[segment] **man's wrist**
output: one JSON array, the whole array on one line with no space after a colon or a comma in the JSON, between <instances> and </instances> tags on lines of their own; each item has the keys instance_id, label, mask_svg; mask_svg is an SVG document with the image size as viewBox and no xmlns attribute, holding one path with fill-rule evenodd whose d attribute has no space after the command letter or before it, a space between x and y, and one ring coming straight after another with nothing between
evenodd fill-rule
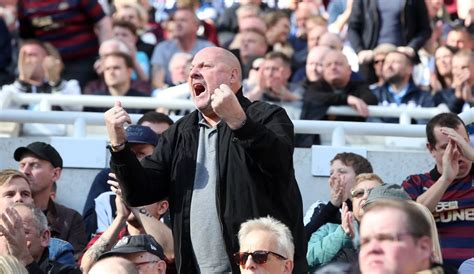
<instances>
[{"instance_id":1,"label":"man's wrist","mask_svg":"<svg viewBox=\"0 0 474 274\"><path fill-rule=\"evenodd\" d=\"M116 144L110 143L109 145L110 149L114 152L118 152L124 149L127 143L126 139L124 142Z\"/></svg>"}]
</instances>

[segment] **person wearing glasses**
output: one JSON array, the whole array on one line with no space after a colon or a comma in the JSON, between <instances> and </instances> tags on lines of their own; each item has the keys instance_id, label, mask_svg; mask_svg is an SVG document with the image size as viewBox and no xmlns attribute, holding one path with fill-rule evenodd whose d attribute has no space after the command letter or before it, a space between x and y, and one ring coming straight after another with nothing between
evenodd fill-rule
<instances>
[{"instance_id":1,"label":"person wearing glasses","mask_svg":"<svg viewBox=\"0 0 474 274\"><path fill-rule=\"evenodd\" d=\"M193 59L188 80L191 96L197 109L179 120L163 133L153 154L139 162L130 150L123 127L126 122L131 122L130 117L119 102L104 114L111 150L111 168L116 174L126 203L133 207L146 205L168 197L172 224L176 264L179 273L238 273L238 266L231 262L232 255L239 250L237 235L239 226L247 220L269 215L280 220L290 228L295 245L294 273L306 273L307 266L305 258L306 246L302 211L302 200L294 172L293 162L294 140L294 127L285 110L277 105L257 101L252 102L242 94L241 64L232 53L222 48L210 47L199 51Z\"/></svg>"},{"instance_id":2,"label":"person wearing glasses","mask_svg":"<svg viewBox=\"0 0 474 274\"><path fill-rule=\"evenodd\" d=\"M441 266L431 262L433 248L430 225L421 211L413 204L405 202L392 200L379 200L369 205L361 221L360 228L360 248L359 261L361 273L417 273L424 270L432 270L425 273L446 273Z\"/></svg>"},{"instance_id":3,"label":"person wearing glasses","mask_svg":"<svg viewBox=\"0 0 474 274\"><path fill-rule=\"evenodd\" d=\"M346 247L353 247L352 241L356 236L359 222L364 212L363 206L367 199L370 190L378 186L383 184L382 178L373 173L362 173L356 177L354 186L351 191L351 195L353 211L350 212L346 203L343 203L341 216L342 220L341 224L328 223L320 227L317 231L312 234L308 243L307 258L308 264L310 271L314 270L332 261L339 251Z\"/></svg>"},{"instance_id":4,"label":"person wearing glasses","mask_svg":"<svg viewBox=\"0 0 474 274\"><path fill-rule=\"evenodd\" d=\"M294 265L293 256L294 258L295 247L293 243L293 238L288 227L274 218L268 216L246 221L241 226L238 235L240 251L233 254L234 263L238 265L241 273L271 273L275 274L292 273Z\"/></svg>"}]
</instances>

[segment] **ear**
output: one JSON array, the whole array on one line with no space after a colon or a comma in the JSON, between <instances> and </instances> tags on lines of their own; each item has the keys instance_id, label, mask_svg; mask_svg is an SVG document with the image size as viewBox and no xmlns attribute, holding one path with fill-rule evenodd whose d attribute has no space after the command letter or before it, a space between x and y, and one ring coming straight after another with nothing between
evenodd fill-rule
<instances>
[{"instance_id":1,"label":"ear","mask_svg":"<svg viewBox=\"0 0 474 274\"><path fill-rule=\"evenodd\" d=\"M162 260L160 261L156 264L156 273L161 274L165 274L166 272L166 265L165 261Z\"/></svg>"},{"instance_id":2,"label":"ear","mask_svg":"<svg viewBox=\"0 0 474 274\"><path fill-rule=\"evenodd\" d=\"M58 181L61 175L62 171L62 169L58 167L57 167L53 169L53 182L54 182Z\"/></svg>"},{"instance_id":3,"label":"ear","mask_svg":"<svg viewBox=\"0 0 474 274\"><path fill-rule=\"evenodd\" d=\"M288 260L285 262L284 269L284 273L286 273L291 274L294 267L294 262L292 260Z\"/></svg>"},{"instance_id":4,"label":"ear","mask_svg":"<svg viewBox=\"0 0 474 274\"><path fill-rule=\"evenodd\" d=\"M231 84L233 84L237 82L240 82L239 76L238 69L235 68L231 70L230 83Z\"/></svg>"},{"instance_id":5,"label":"ear","mask_svg":"<svg viewBox=\"0 0 474 274\"><path fill-rule=\"evenodd\" d=\"M169 208L169 204L168 200L162 200L164 201L160 201L158 205L157 211L158 211L157 213L161 216L165 214L168 210Z\"/></svg>"},{"instance_id":6,"label":"ear","mask_svg":"<svg viewBox=\"0 0 474 274\"><path fill-rule=\"evenodd\" d=\"M48 230L50 229L47 229L41 233L40 238L41 242L41 246L46 248L47 247L48 247L51 235L50 231Z\"/></svg>"}]
</instances>

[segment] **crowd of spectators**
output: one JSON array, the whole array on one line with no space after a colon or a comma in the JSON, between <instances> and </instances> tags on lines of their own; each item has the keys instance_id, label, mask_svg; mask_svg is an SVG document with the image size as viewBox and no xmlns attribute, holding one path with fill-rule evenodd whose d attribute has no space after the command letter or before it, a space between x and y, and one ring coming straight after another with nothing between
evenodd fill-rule
<instances>
[{"instance_id":1,"label":"crowd of spectators","mask_svg":"<svg viewBox=\"0 0 474 274\"><path fill-rule=\"evenodd\" d=\"M413 273L424 270L440 273L473 272L474 248L472 234L474 152L466 126L456 115L474 104L474 4L469 1L422 0L417 1L321 0L295 2L250 0L236 2L184 0L170 1L122 0L38 1L0 0L0 93L33 93L170 98L182 97L183 91L194 99L207 91L185 83L206 68L207 62L192 63L196 53L203 60L215 60L241 65L238 70L216 72L220 82L229 75L231 87L216 86L222 101L212 102L216 95L209 95L213 110L227 125L208 125L204 118L209 110L201 109L186 117L200 117L209 137L190 142L179 134L188 129L184 121L175 126L166 114L187 111L160 109L150 112L144 109L122 109L120 104L111 109L85 106L53 106L58 111L106 112L106 115L135 113L144 115L137 125L130 126L123 132L109 132L109 136L124 137L128 142L111 143L113 169L104 169L96 177L88 195L83 215L56 202L56 182L61 176L63 161L56 148L38 141L16 149L13 158L19 162L18 170L0 170L0 270L21 273L105 273L116 267L118 273L171 273L212 269L207 263L220 264L222 272L258 270L274 273L304 273L307 264L309 271L360 273ZM437 165L429 172L410 176L403 182L388 184L374 172L369 160L352 153L337 154L332 161L329 181L331 196L328 202L317 201L306 213L304 233L300 221L300 196L291 166L286 182L279 176L280 197L239 197L240 201L218 195L219 185L195 187L203 182L205 168L220 155L201 151L215 145L212 135L219 126L245 137L249 127L268 133L256 124L274 123L274 115L308 120L359 121L394 123L397 119L370 117L368 105L422 107L434 107L443 104L451 111L427 120L412 120L412 124L426 124L427 147ZM167 178L175 189L157 198L138 186L149 186L150 181L142 176L138 180L128 168L149 155L143 168L160 170L149 178ZM242 147L229 153L241 160L250 157L254 166L245 161L240 174L251 182L273 180L266 168L274 168ZM238 127L223 116L249 102L265 101L286 108L287 114L256 103L248 120L239 121ZM51 126L23 124L23 134L58 134L63 131ZM189 149L199 147L198 166L174 149L172 142ZM329 106L353 107L358 117L327 115ZM294 145L307 147L321 142L319 136L296 136ZM207 176L227 176L228 188L235 180L235 168L223 175L215 166ZM184 166L196 169L196 185L177 169ZM216 112L233 91L236 105ZM38 104L9 106L33 111L40 109ZM198 235L222 230L223 234L210 239ZM218 50L204 51L213 46L228 49L233 58ZM235 212L220 212L220 199ZM249 196L269 190L250 186ZM134 196L130 182L135 180L141 197ZM164 162L174 164L172 170L161 169ZM194 231L181 230L192 222ZM263 109L269 117L256 117ZM164 140L159 136L170 127ZM236 136L228 142L242 142ZM294 134L288 127L284 134Z\"/></svg>"}]
</instances>

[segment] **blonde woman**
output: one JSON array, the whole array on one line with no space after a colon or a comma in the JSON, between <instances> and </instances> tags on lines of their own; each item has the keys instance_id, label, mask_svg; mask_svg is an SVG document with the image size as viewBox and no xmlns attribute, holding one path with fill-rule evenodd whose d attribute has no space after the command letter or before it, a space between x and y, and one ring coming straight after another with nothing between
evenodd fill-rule
<instances>
[{"instance_id":1,"label":"blonde woman","mask_svg":"<svg viewBox=\"0 0 474 274\"><path fill-rule=\"evenodd\" d=\"M28 274L28 272L26 269L20 262L17 258L9 255L5 255L7 256L0 256L0 274Z\"/></svg>"}]
</instances>

